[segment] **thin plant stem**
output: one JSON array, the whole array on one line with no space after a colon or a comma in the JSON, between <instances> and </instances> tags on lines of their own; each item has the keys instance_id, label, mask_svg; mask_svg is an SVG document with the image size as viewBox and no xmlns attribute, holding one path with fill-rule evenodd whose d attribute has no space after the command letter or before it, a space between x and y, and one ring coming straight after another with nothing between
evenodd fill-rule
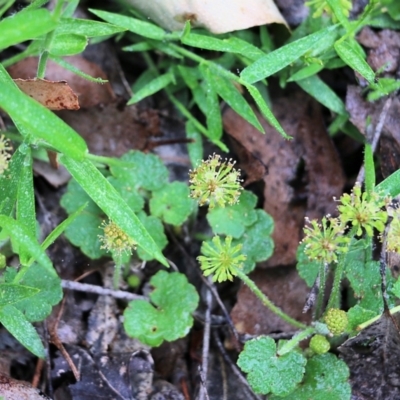
<instances>
[{"instance_id":1,"label":"thin plant stem","mask_svg":"<svg viewBox=\"0 0 400 400\"><path fill-rule=\"evenodd\" d=\"M249 288L259 299L262 303L264 305L275 314L291 325L297 328L304 329L309 328L304 323L299 322L288 315L284 312L271 301L256 285L245 273L240 270L237 270L237 277L241 279Z\"/></svg>"},{"instance_id":2,"label":"thin plant stem","mask_svg":"<svg viewBox=\"0 0 400 400\"><path fill-rule=\"evenodd\" d=\"M121 278L122 264L122 258L120 254L113 253L113 258L115 262L115 266L113 278L113 286L114 290L118 290L120 284Z\"/></svg>"},{"instance_id":3,"label":"thin plant stem","mask_svg":"<svg viewBox=\"0 0 400 400\"><path fill-rule=\"evenodd\" d=\"M322 313L323 301L325 296L326 280L326 276L329 266L327 263L323 263L320 265L319 272L320 284L318 293L317 298L315 313L316 318L320 317Z\"/></svg>"}]
</instances>

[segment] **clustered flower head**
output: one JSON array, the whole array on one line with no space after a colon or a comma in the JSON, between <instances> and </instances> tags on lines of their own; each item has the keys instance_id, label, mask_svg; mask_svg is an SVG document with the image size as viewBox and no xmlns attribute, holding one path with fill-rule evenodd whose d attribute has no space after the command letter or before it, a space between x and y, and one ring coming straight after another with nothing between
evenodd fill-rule
<instances>
[{"instance_id":1,"label":"clustered flower head","mask_svg":"<svg viewBox=\"0 0 400 400\"><path fill-rule=\"evenodd\" d=\"M388 204L388 199L381 196L375 192L362 192L360 184L357 182L350 194L344 194L339 200L341 204L338 208L340 214L339 218L342 224L344 225L348 224L353 226L356 236L361 236L364 230L369 237L373 237L373 230L375 229L379 232L383 232L387 218L387 212L381 208Z\"/></svg>"},{"instance_id":2,"label":"clustered flower head","mask_svg":"<svg viewBox=\"0 0 400 400\"><path fill-rule=\"evenodd\" d=\"M8 152L12 150L12 148L9 142L4 136L5 135L1 135L0 138L0 174L1 176L8 167L8 163L11 157L10 153Z\"/></svg>"},{"instance_id":3,"label":"clustered flower head","mask_svg":"<svg viewBox=\"0 0 400 400\"><path fill-rule=\"evenodd\" d=\"M234 168L235 162L229 159L222 161L221 156L214 154L206 160L203 160L199 166L189 173L190 177L189 181L190 183L191 197L198 200L200 205L209 204L209 208L213 208L217 205L224 208L226 204L231 205L236 204L242 190L240 176L240 171Z\"/></svg>"},{"instance_id":4,"label":"clustered flower head","mask_svg":"<svg viewBox=\"0 0 400 400\"><path fill-rule=\"evenodd\" d=\"M338 262L338 255L339 255L347 252L350 239L342 234L344 234L344 229L338 219L324 217L320 224L315 220L309 221L311 220L306 219L309 224L305 226L304 230L305 236L302 242L305 244L305 254L311 259L322 261L327 263Z\"/></svg>"},{"instance_id":5,"label":"clustered flower head","mask_svg":"<svg viewBox=\"0 0 400 400\"><path fill-rule=\"evenodd\" d=\"M246 257L241 251L242 245L240 244L232 247L232 237L228 235L222 243L219 236L215 236L211 242L203 242L201 249L202 255L197 258L205 276L213 274L213 281L223 282L223 281L228 280L232 281L233 277L237 275L237 270L241 268Z\"/></svg>"},{"instance_id":6,"label":"clustered flower head","mask_svg":"<svg viewBox=\"0 0 400 400\"><path fill-rule=\"evenodd\" d=\"M400 253L400 210L398 207L390 210L392 217L387 234L386 241L386 247L387 251L393 252Z\"/></svg>"},{"instance_id":7,"label":"clustered flower head","mask_svg":"<svg viewBox=\"0 0 400 400\"><path fill-rule=\"evenodd\" d=\"M113 253L119 256L123 253L127 253L131 254L132 248L136 249L137 243L124 232L112 221L109 221L107 224L104 220L100 227L103 229L104 233L103 235L98 235L99 239L102 243L101 248Z\"/></svg>"},{"instance_id":8,"label":"clustered flower head","mask_svg":"<svg viewBox=\"0 0 400 400\"><path fill-rule=\"evenodd\" d=\"M325 323L326 323L329 330L335 337L345 332L348 325L348 317L346 312L342 310L335 308L330 308L327 312L324 318Z\"/></svg>"},{"instance_id":9,"label":"clustered flower head","mask_svg":"<svg viewBox=\"0 0 400 400\"><path fill-rule=\"evenodd\" d=\"M305 3L305 4L310 7L314 10L312 17L315 18L320 17L324 12L329 15L333 17L334 22L336 22L336 18L331 8L326 0L311 0ZM352 8L352 0L339 0L339 4L341 9L344 16L348 17Z\"/></svg>"}]
</instances>

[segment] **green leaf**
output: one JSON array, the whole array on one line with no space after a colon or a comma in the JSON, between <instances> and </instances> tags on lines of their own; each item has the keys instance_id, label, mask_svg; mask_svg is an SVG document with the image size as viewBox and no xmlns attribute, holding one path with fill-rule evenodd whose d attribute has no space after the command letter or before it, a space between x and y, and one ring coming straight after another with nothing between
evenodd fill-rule
<instances>
[{"instance_id":1,"label":"green leaf","mask_svg":"<svg viewBox=\"0 0 400 400\"><path fill-rule=\"evenodd\" d=\"M134 212L138 212L142 210L145 203L144 199L140 193L138 189L137 185L135 181L135 176L132 175L129 180L122 178L108 177L107 179L111 184L119 193L124 199L129 206Z\"/></svg>"},{"instance_id":2,"label":"green leaf","mask_svg":"<svg viewBox=\"0 0 400 400\"><path fill-rule=\"evenodd\" d=\"M398 170L389 176L376 186L375 191L380 192L383 194L390 195L391 197L395 197L400 194L400 170Z\"/></svg>"},{"instance_id":3,"label":"green leaf","mask_svg":"<svg viewBox=\"0 0 400 400\"><path fill-rule=\"evenodd\" d=\"M257 221L246 229L242 237L239 238L232 241L233 247L239 243L243 243L242 252L247 257L243 264L243 271L246 275L253 270L257 262L265 261L272 255L274 247L273 241L270 235L272 234L274 227L274 223L272 217L263 210L257 208L256 212L257 216Z\"/></svg>"},{"instance_id":4,"label":"green leaf","mask_svg":"<svg viewBox=\"0 0 400 400\"><path fill-rule=\"evenodd\" d=\"M87 37L81 35L69 33L67 34L62 34L56 35L54 39L51 44L49 51L51 55L58 56L68 56L82 53L85 49L88 43Z\"/></svg>"},{"instance_id":5,"label":"green leaf","mask_svg":"<svg viewBox=\"0 0 400 400\"><path fill-rule=\"evenodd\" d=\"M286 400L350 400L351 396L351 387L348 381L349 377L349 369L344 361L337 358L334 354L328 353L320 355L316 355L307 361L306 369L303 381L292 393L286 396L282 398ZM283 397L271 396L269 400L277 400Z\"/></svg>"},{"instance_id":6,"label":"green leaf","mask_svg":"<svg viewBox=\"0 0 400 400\"><path fill-rule=\"evenodd\" d=\"M203 49L224 52L238 53L252 60L256 60L266 54L263 51L246 41L235 37L231 37L226 39L220 39L215 37L198 34L194 33L190 33L189 35L184 36L181 38L182 42L186 45Z\"/></svg>"},{"instance_id":7,"label":"green leaf","mask_svg":"<svg viewBox=\"0 0 400 400\"><path fill-rule=\"evenodd\" d=\"M353 307L352 307L347 311L348 319L348 325L346 330L349 331L354 331L352 332L357 333L359 332L355 332L358 326L363 323L377 316L377 313L373 311L365 309L358 305L357 305Z\"/></svg>"},{"instance_id":8,"label":"green leaf","mask_svg":"<svg viewBox=\"0 0 400 400\"><path fill-rule=\"evenodd\" d=\"M73 220L65 230L65 235L72 244L80 248L84 254L93 259L97 259L107 254L105 250L101 249L101 244L98 236L103 234L103 230L100 228L104 215L101 210L74 179L71 179L67 186L67 190L60 200L61 206L70 214L77 212L83 204L87 204L82 213Z\"/></svg>"},{"instance_id":9,"label":"green leaf","mask_svg":"<svg viewBox=\"0 0 400 400\"><path fill-rule=\"evenodd\" d=\"M70 127L50 111L27 95L20 91L4 69L0 63L0 107L8 113L13 120L22 135L32 135L32 139L47 142L50 146L74 159L79 160L83 159L88 150L85 141Z\"/></svg>"},{"instance_id":10,"label":"green leaf","mask_svg":"<svg viewBox=\"0 0 400 400\"><path fill-rule=\"evenodd\" d=\"M258 89L254 85L247 84L246 87L252 97L256 103L259 109L262 114L273 127L286 139L292 139L286 133L266 103Z\"/></svg>"},{"instance_id":11,"label":"green leaf","mask_svg":"<svg viewBox=\"0 0 400 400\"><path fill-rule=\"evenodd\" d=\"M7 330L25 347L35 355L40 358L45 358L45 351L43 345L39 336L32 324L28 322L23 314L13 306L9 305L0 309L0 321Z\"/></svg>"},{"instance_id":12,"label":"green leaf","mask_svg":"<svg viewBox=\"0 0 400 400\"><path fill-rule=\"evenodd\" d=\"M129 185L133 188L141 188L152 191L158 190L166 184L168 183L168 179L169 173L167 169L160 159L160 158L152 154L145 154L139 151L130 151L122 156L120 159L125 165L117 166L111 166L111 172L116 178L126 180ZM150 170L152 174L148 174Z\"/></svg>"},{"instance_id":13,"label":"green leaf","mask_svg":"<svg viewBox=\"0 0 400 400\"><path fill-rule=\"evenodd\" d=\"M288 82L297 81L308 78L316 74L321 71L324 67L325 66L318 63L313 63L311 64L306 66L297 71L293 74L290 77L287 81Z\"/></svg>"},{"instance_id":14,"label":"green leaf","mask_svg":"<svg viewBox=\"0 0 400 400\"><path fill-rule=\"evenodd\" d=\"M329 109L336 113L343 115L348 115L343 102L330 87L321 80L316 74L305 79L296 82L302 89L316 99L320 103Z\"/></svg>"},{"instance_id":15,"label":"green leaf","mask_svg":"<svg viewBox=\"0 0 400 400\"><path fill-rule=\"evenodd\" d=\"M232 206L228 206L223 208L219 207L209 210L207 215L207 219L215 235L223 234L235 238L239 238L244 234L246 227L247 227L253 224L257 221L257 214L254 208L257 202L257 196L248 191L244 190L241 194L238 200L238 203Z\"/></svg>"},{"instance_id":16,"label":"green leaf","mask_svg":"<svg viewBox=\"0 0 400 400\"><path fill-rule=\"evenodd\" d=\"M192 167L195 167L203 158L204 153L203 148L202 138L200 132L195 128L194 124L189 120L185 125L186 137L194 142L187 144L188 152Z\"/></svg>"},{"instance_id":17,"label":"green leaf","mask_svg":"<svg viewBox=\"0 0 400 400\"><path fill-rule=\"evenodd\" d=\"M89 11L106 21L113 24L124 28L132 32L137 34L151 39L160 40L160 41L164 39L166 35L165 31L157 26L151 23L137 19L121 15L94 9L89 9Z\"/></svg>"},{"instance_id":18,"label":"green leaf","mask_svg":"<svg viewBox=\"0 0 400 400\"><path fill-rule=\"evenodd\" d=\"M194 208L195 203L189 196L190 192L188 186L181 182L173 182L166 185L159 190L154 192L149 205L151 214L162 219L166 223L178 226L182 225L186 220Z\"/></svg>"},{"instance_id":19,"label":"green leaf","mask_svg":"<svg viewBox=\"0 0 400 400\"><path fill-rule=\"evenodd\" d=\"M249 384L256 393L265 394L272 393L280 396L284 396L290 394L303 377L306 360L304 356L299 352L293 351L279 357L277 355L276 345L274 341L271 337L261 336L245 343L244 349L240 355L237 363L240 368L248 374L247 377Z\"/></svg>"},{"instance_id":20,"label":"green leaf","mask_svg":"<svg viewBox=\"0 0 400 400\"><path fill-rule=\"evenodd\" d=\"M310 35L297 40L286 45L260 58L241 72L240 77L248 83L254 83L263 79L275 73L284 68L304 55L307 51L312 50L315 45L322 40L329 39L337 35L336 29L338 25L335 25L321 30Z\"/></svg>"},{"instance_id":21,"label":"green leaf","mask_svg":"<svg viewBox=\"0 0 400 400\"><path fill-rule=\"evenodd\" d=\"M39 292L39 289L30 286L26 286L18 284L12 284L4 283L0 285L0 308L9 305L13 304L19 301L33 296Z\"/></svg>"},{"instance_id":22,"label":"green leaf","mask_svg":"<svg viewBox=\"0 0 400 400\"><path fill-rule=\"evenodd\" d=\"M134 104L149 96L154 94L168 86L172 82L174 81L174 77L172 71L168 71L168 72L164 74L157 77L148 83L135 93L131 99L129 100L128 105Z\"/></svg>"},{"instance_id":23,"label":"green leaf","mask_svg":"<svg viewBox=\"0 0 400 400\"><path fill-rule=\"evenodd\" d=\"M164 228L161 220L156 217L151 215L149 216L143 212L138 215L141 222L152 238L158 247L159 250L162 251L168 243L168 240L164 232ZM138 246L137 251L138 257L142 260L149 261L154 259L155 257L144 250L142 247Z\"/></svg>"},{"instance_id":24,"label":"green leaf","mask_svg":"<svg viewBox=\"0 0 400 400\"><path fill-rule=\"evenodd\" d=\"M366 79L371 84L375 82L375 74L372 69L360 54L355 48L353 44L348 41L339 41L335 43L334 47L340 58L349 66L356 71Z\"/></svg>"},{"instance_id":25,"label":"green leaf","mask_svg":"<svg viewBox=\"0 0 400 400\"><path fill-rule=\"evenodd\" d=\"M314 260L310 260L304 251L305 247L305 243L300 243L297 249L296 255L297 263L296 267L298 272L300 276L306 283L308 287L312 287L318 275L319 270L320 266L320 262Z\"/></svg>"},{"instance_id":26,"label":"green leaf","mask_svg":"<svg viewBox=\"0 0 400 400\"><path fill-rule=\"evenodd\" d=\"M204 76L204 83L203 88L205 93L206 107L205 113L207 122L207 126L211 140L219 140L222 136L223 132L221 112L219 102L217 91L213 82L214 78L209 68L205 67L203 69L200 64L200 69Z\"/></svg>"},{"instance_id":27,"label":"green leaf","mask_svg":"<svg viewBox=\"0 0 400 400\"><path fill-rule=\"evenodd\" d=\"M18 184L16 219L25 226L28 232L36 233L36 220L35 203L33 182L32 169L32 156L30 147L26 144L22 143L18 150L19 152L25 152L20 177ZM27 264L28 258L24 251L20 251L20 258L23 265Z\"/></svg>"},{"instance_id":28,"label":"green leaf","mask_svg":"<svg viewBox=\"0 0 400 400\"><path fill-rule=\"evenodd\" d=\"M112 35L127 30L118 26L102 22L87 19L69 18L61 18L57 27L56 31L56 35L65 34L72 34L81 35L87 37L96 37Z\"/></svg>"},{"instance_id":29,"label":"green leaf","mask_svg":"<svg viewBox=\"0 0 400 400\"><path fill-rule=\"evenodd\" d=\"M35 232L31 232L21 223L9 217L4 215L0 215L0 225L9 235L13 243L21 250L28 254L44 266L52 275L56 275L55 271L50 260L44 251L40 246L35 238Z\"/></svg>"},{"instance_id":30,"label":"green leaf","mask_svg":"<svg viewBox=\"0 0 400 400\"><path fill-rule=\"evenodd\" d=\"M15 204L17 200L19 181L21 173L23 166L23 162L25 158L25 154L20 151L18 147L12 156L7 169L4 173L0 175L0 212L5 215L11 216Z\"/></svg>"},{"instance_id":31,"label":"green leaf","mask_svg":"<svg viewBox=\"0 0 400 400\"><path fill-rule=\"evenodd\" d=\"M264 134L264 130L250 106L243 96L234 85L233 82L226 78L215 74L213 74L214 70L213 68L211 71L213 75L213 79L208 83L214 86L214 89L223 100L237 113L257 129Z\"/></svg>"},{"instance_id":32,"label":"green leaf","mask_svg":"<svg viewBox=\"0 0 400 400\"><path fill-rule=\"evenodd\" d=\"M150 279L151 286L155 288L149 295L151 303L143 300L137 300L130 302L128 307L124 313L124 326L126 331L129 336L139 339L141 342L154 347L159 346L164 340L173 341L187 334L193 323L192 312L197 308L199 297L194 287L189 283L184 275L177 272L169 273L164 271L160 271Z\"/></svg>"},{"instance_id":33,"label":"green leaf","mask_svg":"<svg viewBox=\"0 0 400 400\"><path fill-rule=\"evenodd\" d=\"M27 271L20 282L21 285L28 286L37 290L37 293L26 299L22 299L14 303L14 307L22 312L28 321L32 322L41 321L50 315L53 306L59 303L63 296L60 278L53 272L44 267L40 264L35 263L27 269Z\"/></svg>"},{"instance_id":34,"label":"green leaf","mask_svg":"<svg viewBox=\"0 0 400 400\"><path fill-rule=\"evenodd\" d=\"M4 19L0 23L0 50L27 40L36 38L45 34L53 30L57 26L57 22L52 17L48 10L43 9L39 9L16 14Z\"/></svg>"},{"instance_id":35,"label":"green leaf","mask_svg":"<svg viewBox=\"0 0 400 400\"><path fill-rule=\"evenodd\" d=\"M372 148L370 144L366 143L364 149L364 156L365 178L365 191L369 193L373 191L375 187L375 168Z\"/></svg>"},{"instance_id":36,"label":"green leaf","mask_svg":"<svg viewBox=\"0 0 400 400\"><path fill-rule=\"evenodd\" d=\"M167 266L168 264L158 247L150 235L143 226L137 217L116 190L96 168L89 159L78 162L64 155L59 159L76 180L89 195L111 220L116 224L127 234L138 243L138 245L163 264Z\"/></svg>"},{"instance_id":37,"label":"green leaf","mask_svg":"<svg viewBox=\"0 0 400 400\"><path fill-rule=\"evenodd\" d=\"M354 297L359 300L359 305L364 308L379 313L383 311L383 304L381 286L380 263L372 260L371 242L366 239L361 240L353 240L348 251L343 260L345 264L344 268L345 274L354 292Z\"/></svg>"}]
</instances>

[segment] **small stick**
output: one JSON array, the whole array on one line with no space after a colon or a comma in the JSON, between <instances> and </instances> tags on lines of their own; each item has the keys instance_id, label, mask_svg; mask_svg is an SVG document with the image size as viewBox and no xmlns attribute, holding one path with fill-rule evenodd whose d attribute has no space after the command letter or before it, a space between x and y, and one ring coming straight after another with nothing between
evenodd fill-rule
<instances>
[{"instance_id":1,"label":"small stick","mask_svg":"<svg viewBox=\"0 0 400 400\"><path fill-rule=\"evenodd\" d=\"M146 299L146 297L134 294L129 292L118 290L114 290L95 285L84 283L77 282L73 281L63 280L62 279L61 284L64 289L69 289L71 290L92 293L105 296L112 296L112 297L129 301L132 300L142 299Z\"/></svg>"}]
</instances>

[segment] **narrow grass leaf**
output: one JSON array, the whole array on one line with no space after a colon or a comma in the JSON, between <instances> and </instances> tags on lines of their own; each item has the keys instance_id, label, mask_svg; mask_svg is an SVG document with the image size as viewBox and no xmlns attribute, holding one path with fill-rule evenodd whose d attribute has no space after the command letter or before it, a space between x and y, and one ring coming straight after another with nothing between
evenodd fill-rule
<instances>
[{"instance_id":1,"label":"narrow grass leaf","mask_svg":"<svg viewBox=\"0 0 400 400\"><path fill-rule=\"evenodd\" d=\"M4 229L8 234L13 242L15 242L19 249L21 249L27 253L50 272L52 275L56 275L56 273L49 258L44 251L40 246L35 238L35 233L28 230L21 222L17 221L10 217L4 215L0 215L0 227Z\"/></svg>"},{"instance_id":2,"label":"narrow grass leaf","mask_svg":"<svg viewBox=\"0 0 400 400\"><path fill-rule=\"evenodd\" d=\"M365 143L364 157L365 179L365 189L367 192L371 192L374 190L375 186L375 175L376 177L373 155L373 153L371 145L367 143L366 145Z\"/></svg>"},{"instance_id":3,"label":"narrow grass leaf","mask_svg":"<svg viewBox=\"0 0 400 400\"><path fill-rule=\"evenodd\" d=\"M50 54L49 58L64 68L87 80L92 82L99 83L105 83L109 81L99 78L95 78L85 73L77 68L73 65L61 58Z\"/></svg>"},{"instance_id":4,"label":"narrow grass leaf","mask_svg":"<svg viewBox=\"0 0 400 400\"><path fill-rule=\"evenodd\" d=\"M308 51L313 49L320 41L328 39L337 35L336 30L337 26L335 25L321 30L305 37L290 43L260 58L241 72L241 78L249 83L254 83L272 75L298 59Z\"/></svg>"},{"instance_id":5,"label":"narrow grass leaf","mask_svg":"<svg viewBox=\"0 0 400 400\"><path fill-rule=\"evenodd\" d=\"M0 308L9 305L13 304L22 300L33 296L37 294L40 290L36 288L24 285L8 283L2 283L0 286Z\"/></svg>"},{"instance_id":6,"label":"narrow grass leaf","mask_svg":"<svg viewBox=\"0 0 400 400\"><path fill-rule=\"evenodd\" d=\"M51 14L46 9L41 9L37 10L34 10L27 12L18 13L4 19L0 23L0 50L27 40L36 38L45 34L53 30L57 26L57 22L53 20Z\"/></svg>"},{"instance_id":7,"label":"narrow grass leaf","mask_svg":"<svg viewBox=\"0 0 400 400\"><path fill-rule=\"evenodd\" d=\"M348 41L344 41L340 42L339 41L335 43L334 47L339 56L346 64L359 73L370 83L374 83L375 79L375 74L372 69L360 54Z\"/></svg>"},{"instance_id":8,"label":"narrow grass leaf","mask_svg":"<svg viewBox=\"0 0 400 400\"><path fill-rule=\"evenodd\" d=\"M172 71L171 71L159 76L149 82L144 86L137 92L135 93L133 97L129 100L128 105L134 104L145 98L154 94L166 87L172 82L173 82L174 78Z\"/></svg>"},{"instance_id":9,"label":"narrow grass leaf","mask_svg":"<svg viewBox=\"0 0 400 400\"><path fill-rule=\"evenodd\" d=\"M122 27L132 32L145 37L152 39L159 40L163 40L166 35L165 31L157 26L151 23L134 18L125 16L118 14L93 9L89 9L89 11L106 21L117 26Z\"/></svg>"},{"instance_id":10,"label":"narrow grass leaf","mask_svg":"<svg viewBox=\"0 0 400 400\"><path fill-rule=\"evenodd\" d=\"M262 114L273 127L286 139L291 139L292 137L286 134L286 133L279 122L275 117L263 98L261 94L257 88L253 85L247 84L246 87L252 97L256 103L259 109Z\"/></svg>"},{"instance_id":11,"label":"narrow grass leaf","mask_svg":"<svg viewBox=\"0 0 400 400\"><path fill-rule=\"evenodd\" d=\"M123 231L134 239L143 249L149 253L161 263L168 267L168 264L158 247L150 235L125 201L117 191L88 159L78 162L69 157L62 155L60 160L74 178L99 207L103 210L108 217L120 227Z\"/></svg>"},{"instance_id":12,"label":"narrow grass leaf","mask_svg":"<svg viewBox=\"0 0 400 400\"><path fill-rule=\"evenodd\" d=\"M193 33L181 38L182 43L189 46L196 47L202 49L218 51L223 52L228 52L240 54L252 60L255 60L265 55L263 51L259 49L255 46L245 41L235 37L231 37L227 39L221 39L209 36Z\"/></svg>"},{"instance_id":13,"label":"narrow grass leaf","mask_svg":"<svg viewBox=\"0 0 400 400\"><path fill-rule=\"evenodd\" d=\"M207 109L205 114L209 133L212 140L219 140L222 136L223 131L222 126L222 120L221 113L217 91L212 83L213 77L208 67L200 67L205 79L203 88L206 94L205 96Z\"/></svg>"},{"instance_id":14,"label":"narrow grass leaf","mask_svg":"<svg viewBox=\"0 0 400 400\"><path fill-rule=\"evenodd\" d=\"M261 132L264 133L264 129L258 120L252 109L248 103L239 91L234 85L232 81L222 76L214 75L212 80L209 80L209 84L213 85L214 89L223 100L237 113L248 122Z\"/></svg>"},{"instance_id":15,"label":"narrow grass leaf","mask_svg":"<svg viewBox=\"0 0 400 400\"><path fill-rule=\"evenodd\" d=\"M321 71L324 67L325 66L317 63L314 63L302 68L296 72L292 75L290 77L287 81L287 82L298 81L304 79L305 79L316 74Z\"/></svg>"},{"instance_id":16,"label":"narrow grass leaf","mask_svg":"<svg viewBox=\"0 0 400 400\"><path fill-rule=\"evenodd\" d=\"M121 32L126 31L126 28L107 23L85 19L71 18L62 18L59 23L56 30L56 35L65 34L73 34L82 35L88 37L94 37L107 36L115 34Z\"/></svg>"},{"instance_id":17,"label":"narrow grass leaf","mask_svg":"<svg viewBox=\"0 0 400 400\"><path fill-rule=\"evenodd\" d=\"M38 334L32 324L28 321L23 313L12 305L9 305L4 307L0 308L0 321L5 328L25 347L36 356L40 358L45 358L45 352L44 347Z\"/></svg>"},{"instance_id":18,"label":"narrow grass leaf","mask_svg":"<svg viewBox=\"0 0 400 400\"><path fill-rule=\"evenodd\" d=\"M85 141L70 127L50 111L24 93L16 86L7 73L0 65L0 107L7 112L16 125L21 127L21 134L25 135L27 131L31 135L33 139L44 141L58 151L62 152L75 159L83 159L88 150Z\"/></svg>"},{"instance_id":19,"label":"narrow grass leaf","mask_svg":"<svg viewBox=\"0 0 400 400\"><path fill-rule=\"evenodd\" d=\"M52 42L49 50L50 54L57 56L69 56L82 53L85 49L88 43L87 37L82 35L76 34L69 33L63 34L56 35Z\"/></svg>"},{"instance_id":20,"label":"narrow grass leaf","mask_svg":"<svg viewBox=\"0 0 400 400\"><path fill-rule=\"evenodd\" d=\"M321 80L316 74L305 79L296 82L302 89L316 99L320 103L326 107L334 112L339 114L346 115L347 113L345 106L343 102L330 87Z\"/></svg>"},{"instance_id":21,"label":"narrow grass leaf","mask_svg":"<svg viewBox=\"0 0 400 400\"><path fill-rule=\"evenodd\" d=\"M392 174L385 179L376 186L376 191L385 193L385 194L389 195L394 198L400 194L400 170L398 170Z\"/></svg>"},{"instance_id":22,"label":"narrow grass leaf","mask_svg":"<svg viewBox=\"0 0 400 400\"><path fill-rule=\"evenodd\" d=\"M33 182L32 169L32 156L30 146L23 143L20 148L19 151L23 148L25 152L24 158L19 181L18 182L17 207L16 212L16 219L25 226L28 231L33 233L36 232L36 220L35 203ZM20 252L21 263L25 265L28 260L29 255L24 252Z\"/></svg>"}]
</instances>

